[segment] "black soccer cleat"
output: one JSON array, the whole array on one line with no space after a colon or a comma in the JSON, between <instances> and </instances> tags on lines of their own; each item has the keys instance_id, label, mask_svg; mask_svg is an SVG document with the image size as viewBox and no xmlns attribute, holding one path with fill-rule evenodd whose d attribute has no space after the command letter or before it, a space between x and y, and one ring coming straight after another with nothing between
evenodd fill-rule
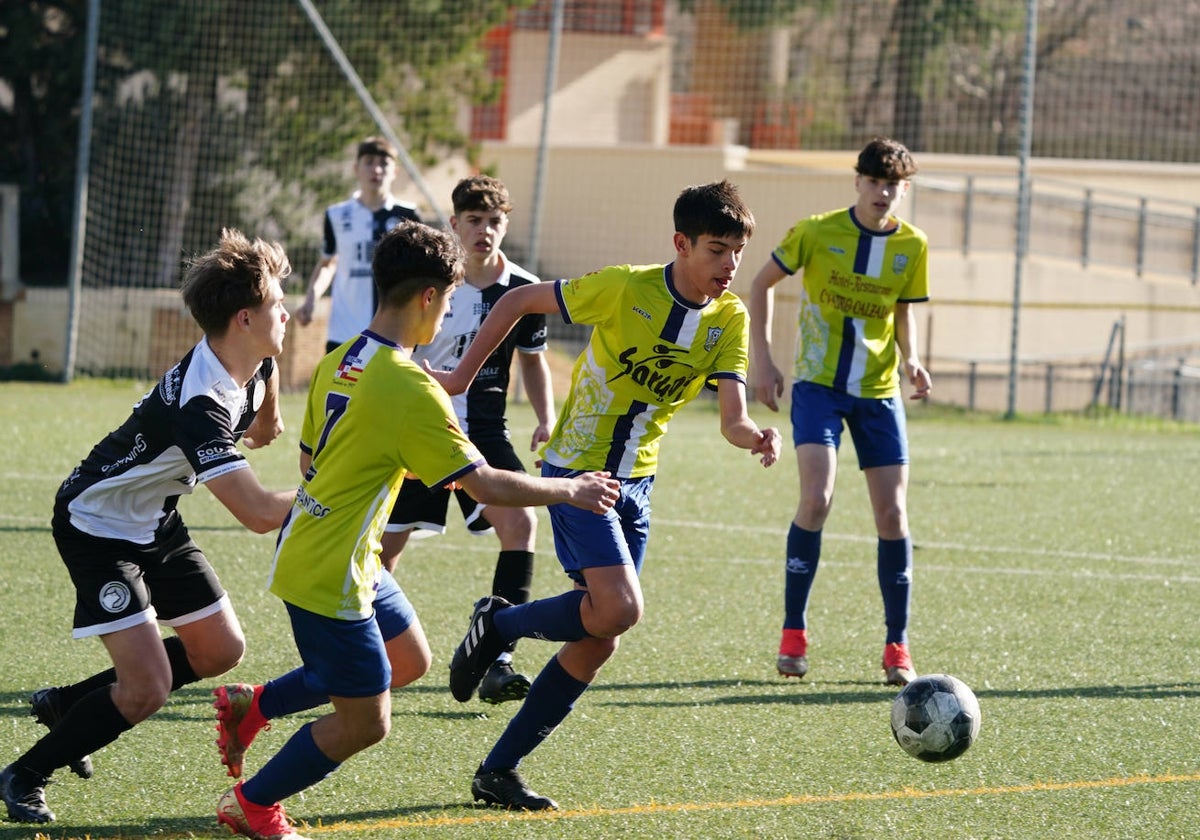
<instances>
[{"instance_id":1,"label":"black soccer cleat","mask_svg":"<svg viewBox=\"0 0 1200 840\"><path fill-rule=\"evenodd\" d=\"M467 633L455 651L450 662L449 687L456 701L465 702L471 698L491 664L499 654L510 646L496 632L494 625L494 614L512 604L500 596L486 596L476 602Z\"/></svg>"},{"instance_id":2,"label":"black soccer cleat","mask_svg":"<svg viewBox=\"0 0 1200 840\"><path fill-rule=\"evenodd\" d=\"M47 807L44 788L49 779L35 772L11 763L0 772L0 792L6 805L9 819L24 823L47 823L55 820L55 816Z\"/></svg>"},{"instance_id":3,"label":"black soccer cleat","mask_svg":"<svg viewBox=\"0 0 1200 840\"><path fill-rule=\"evenodd\" d=\"M530 681L526 676L513 670L511 663L498 661L491 664L481 682L478 689L478 696L480 700L494 705L509 701L522 700L529 693Z\"/></svg>"},{"instance_id":4,"label":"black soccer cleat","mask_svg":"<svg viewBox=\"0 0 1200 840\"><path fill-rule=\"evenodd\" d=\"M484 772L481 766L474 776L471 787L474 800L511 810L539 811L544 810L559 810L559 806L554 800L536 793L530 789L516 769L501 769Z\"/></svg>"},{"instance_id":5,"label":"black soccer cleat","mask_svg":"<svg viewBox=\"0 0 1200 840\"><path fill-rule=\"evenodd\" d=\"M36 690L30 697L29 701L31 708L30 714L40 723L49 729L53 729L61 720L66 712L61 707L61 699L59 689L52 687ZM85 755L80 758L70 762L68 766L73 773L82 779L90 779L95 773L90 755Z\"/></svg>"}]
</instances>

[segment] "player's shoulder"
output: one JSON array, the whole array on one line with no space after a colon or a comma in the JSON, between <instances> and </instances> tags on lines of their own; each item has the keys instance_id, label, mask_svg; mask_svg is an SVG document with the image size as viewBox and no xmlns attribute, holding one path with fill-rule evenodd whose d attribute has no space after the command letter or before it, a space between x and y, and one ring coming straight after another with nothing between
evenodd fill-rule
<instances>
[{"instance_id":1,"label":"player's shoulder","mask_svg":"<svg viewBox=\"0 0 1200 840\"><path fill-rule=\"evenodd\" d=\"M927 246L928 242L928 237L924 230L904 219L898 219L900 226L899 232L903 235L911 238L921 243L922 245Z\"/></svg>"},{"instance_id":2,"label":"player's shoulder","mask_svg":"<svg viewBox=\"0 0 1200 840\"><path fill-rule=\"evenodd\" d=\"M384 209L389 217L410 219L414 221L421 221L416 205L410 202L405 201L392 196L385 205Z\"/></svg>"},{"instance_id":3,"label":"player's shoulder","mask_svg":"<svg viewBox=\"0 0 1200 840\"><path fill-rule=\"evenodd\" d=\"M509 285L515 287L525 285L535 284L541 282L539 277L510 259L505 254L505 263L509 276Z\"/></svg>"}]
</instances>

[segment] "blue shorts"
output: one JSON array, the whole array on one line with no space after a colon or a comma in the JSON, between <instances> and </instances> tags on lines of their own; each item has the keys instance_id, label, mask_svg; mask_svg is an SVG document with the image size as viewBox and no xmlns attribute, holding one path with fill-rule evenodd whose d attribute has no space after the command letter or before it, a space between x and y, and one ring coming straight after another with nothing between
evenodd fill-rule
<instances>
[{"instance_id":1,"label":"blue shorts","mask_svg":"<svg viewBox=\"0 0 1200 840\"><path fill-rule=\"evenodd\" d=\"M372 697L389 690L391 682L391 668L384 643L402 633L416 620L415 610L393 577L384 571L374 603L375 616L359 620L334 619L319 615L285 602L291 621L296 644L303 663L305 687L316 693L342 697Z\"/></svg>"},{"instance_id":2,"label":"blue shorts","mask_svg":"<svg viewBox=\"0 0 1200 840\"><path fill-rule=\"evenodd\" d=\"M588 568L629 564L640 575L650 528L650 496L655 476L621 480L620 496L613 508L600 515L563 503L548 506L558 558L566 574L576 583L585 584L582 569ZM543 461L542 475L548 477L568 477L578 475L584 471L559 468Z\"/></svg>"},{"instance_id":3,"label":"blue shorts","mask_svg":"<svg viewBox=\"0 0 1200 840\"><path fill-rule=\"evenodd\" d=\"M883 399L856 397L825 386L805 381L798 381L793 384L791 407L794 446L817 444L839 448L844 423L850 432L858 458L860 469L907 464L909 460L906 427L906 416L901 396Z\"/></svg>"}]
</instances>

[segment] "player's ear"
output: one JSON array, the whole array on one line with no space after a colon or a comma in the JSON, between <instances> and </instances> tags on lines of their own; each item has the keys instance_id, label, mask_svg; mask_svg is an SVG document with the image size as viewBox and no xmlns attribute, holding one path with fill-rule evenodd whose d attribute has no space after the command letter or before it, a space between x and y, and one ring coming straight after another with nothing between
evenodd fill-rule
<instances>
[{"instance_id":1,"label":"player's ear","mask_svg":"<svg viewBox=\"0 0 1200 840\"><path fill-rule=\"evenodd\" d=\"M673 238L673 243L677 254L682 255L686 255L690 248L691 243L686 234L676 231Z\"/></svg>"}]
</instances>

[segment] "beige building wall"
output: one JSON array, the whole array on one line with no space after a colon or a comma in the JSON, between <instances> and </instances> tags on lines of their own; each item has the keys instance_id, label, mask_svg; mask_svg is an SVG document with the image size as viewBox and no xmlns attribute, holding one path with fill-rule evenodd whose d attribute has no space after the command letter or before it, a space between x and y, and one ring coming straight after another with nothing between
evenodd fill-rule
<instances>
[{"instance_id":1,"label":"beige building wall","mask_svg":"<svg viewBox=\"0 0 1200 840\"><path fill-rule=\"evenodd\" d=\"M792 223L803 216L853 203L853 153L750 154L744 147L668 147L626 143L618 146L554 148L548 159L538 266L544 279L575 276L609 264L666 262L671 259L671 210L676 195L684 186L727 177L737 183L758 221L758 229L746 251L734 290L745 295L754 276ZM1023 361L1100 359L1116 319L1126 318L1126 351L1136 355L1158 347L1200 345L1200 290L1181 275L1137 277L1131 266L1082 268L1077 260L1032 257L1023 268L1018 350ZM919 308L922 350L933 370L970 361L1002 363L1008 360L1012 334L1015 267L1011 249L962 253L960 196L919 188L920 180L1014 171L1012 161L926 156L916 192L900 210L930 234L932 300ZM97 369L163 369L195 340L176 292L86 291L79 307L87 325L77 353ZM11 364L37 360L51 370L62 370L67 306L66 290L26 289L0 319L0 342L7 342ZM1036 161L1033 175L1106 188L1138 188L1146 195L1194 196L1200 184L1200 167ZM528 264L536 151L533 145L488 144L482 158L509 185L515 204L507 244L513 257ZM324 325L319 321L306 329L292 325L285 354L285 386L302 388L323 347ZM797 281L784 280L777 288L774 334L777 365L789 371L793 352ZM996 239L1011 238L1012 217L995 218Z\"/></svg>"},{"instance_id":2,"label":"beige building wall","mask_svg":"<svg viewBox=\"0 0 1200 840\"><path fill-rule=\"evenodd\" d=\"M548 132L551 144L585 144L589 146L640 143L666 144L669 115L670 43L665 39L568 32L563 34ZM512 36L507 135L510 143L534 146L541 136L548 42L545 32L517 29Z\"/></svg>"}]
</instances>

